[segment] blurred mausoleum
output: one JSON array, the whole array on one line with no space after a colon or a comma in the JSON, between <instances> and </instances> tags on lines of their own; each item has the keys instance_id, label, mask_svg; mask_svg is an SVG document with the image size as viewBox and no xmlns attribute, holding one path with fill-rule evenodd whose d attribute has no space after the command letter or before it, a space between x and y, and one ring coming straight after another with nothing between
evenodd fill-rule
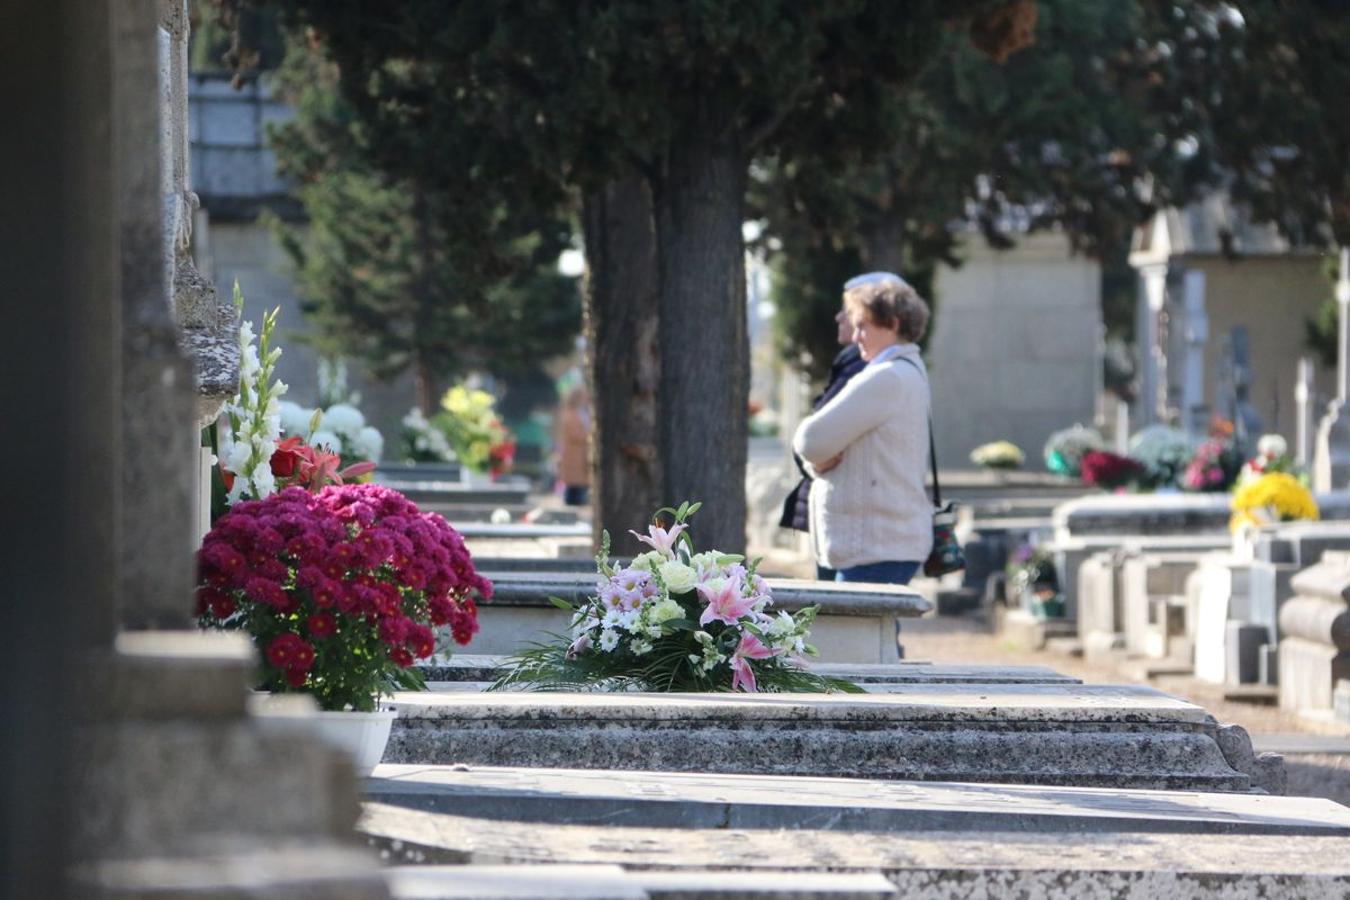
<instances>
[{"instance_id":1,"label":"blurred mausoleum","mask_svg":"<svg viewBox=\"0 0 1350 900\"><path fill-rule=\"evenodd\" d=\"M1186 207L1163 209L1135 232L1129 261L1139 274L1136 335L1140 368L1140 392L1133 411L1135 427L1170 420L1198 435L1214 415L1243 423L1249 431L1282 433L1294 447L1299 437L1300 392L1305 397L1304 416L1320 415L1323 399L1332 393L1334 374L1317 360L1304 364L1309 384L1299 391L1300 359L1308 357L1307 328L1330 293L1323 250L1291 242L1271 225L1256 224L1224 193L1214 193Z\"/></svg>"},{"instance_id":2,"label":"blurred mausoleum","mask_svg":"<svg viewBox=\"0 0 1350 900\"><path fill-rule=\"evenodd\" d=\"M960 252L965 262L958 268L941 267L935 280L936 308L929 347L935 435L943 468L970 468L970 450L991 441L1008 440L1025 450L1033 468L1047 437L1053 432L1074 423L1092 424L1097 417L1102 365L1101 265L1094 259L1072 251L1067 235L1051 231L1020 235L1011 250L992 249L976 231L966 234Z\"/></svg>"}]
</instances>

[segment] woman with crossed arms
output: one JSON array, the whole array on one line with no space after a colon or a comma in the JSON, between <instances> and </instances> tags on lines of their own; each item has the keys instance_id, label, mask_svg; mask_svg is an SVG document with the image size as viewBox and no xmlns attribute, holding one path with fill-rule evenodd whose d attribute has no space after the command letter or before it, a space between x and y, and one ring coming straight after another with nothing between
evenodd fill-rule
<instances>
[{"instance_id":1,"label":"woman with crossed arms","mask_svg":"<svg viewBox=\"0 0 1350 900\"><path fill-rule=\"evenodd\" d=\"M933 508L925 489L929 449L929 385L917 342L923 336L930 314L926 303L902 278L891 273L874 273L853 279L846 286L843 304L853 326L853 338L866 365L834 398L799 424L792 447L806 463L812 478L809 499L810 532L817 564L835 569L837 581L907 584L931 551Z\"/></svg>"}]
</instances>

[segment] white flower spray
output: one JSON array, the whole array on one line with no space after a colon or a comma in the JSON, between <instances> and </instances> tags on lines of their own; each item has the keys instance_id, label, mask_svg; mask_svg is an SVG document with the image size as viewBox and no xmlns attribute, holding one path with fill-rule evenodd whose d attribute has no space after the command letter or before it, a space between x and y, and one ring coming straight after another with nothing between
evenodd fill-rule
<instances>
[{"instance_id":1,"label":"white flower spray","mask_svg":"<svg viewBox=\"0 0 1350 900\"><path fill-rule=\"evenodd\" d=\"M264 315L256 348L252 322L242 321L239 332L241 366L239 392L225 408L228 425L222 437L221 451L224 468L235 475L235 480L226 502L232 505L242 499L260 499L275 493L276 487L270 461L280 435L280 397L288 391L285 383L272 379L281 350L270 345L279 311L278 307ZM237 281L234 285L234 303L242 314L243 297Z\"/></svg>"}]
</instances>

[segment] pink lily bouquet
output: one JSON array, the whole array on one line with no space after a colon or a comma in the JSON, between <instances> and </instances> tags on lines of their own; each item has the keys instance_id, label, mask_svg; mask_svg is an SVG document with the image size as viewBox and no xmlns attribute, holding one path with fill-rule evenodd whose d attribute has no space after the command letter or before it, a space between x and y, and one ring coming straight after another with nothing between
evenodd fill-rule
<instances>
[{"instance_id":1,"label":"pink lily bouquet","mask_svg":"<svg viewBox=\"0 0 1350 900\"><path fill-rule=\"evenodd\" d=\"M685 502L678 507L658 510L646 536L631 532L651 549L621 567L610 562L607 531L597 560L597 593L575 605L554 597L551 602L571 613L570 634L516 656L495 687L517 689L679 691L813 692L858 689L846 682L809 673L805 659L817 652L807 641L818 607L807 607L794 614L774 610L769 585L742 556L711 550L696 553L687 521L702 504Z\"/></svg>"}]
</instances>

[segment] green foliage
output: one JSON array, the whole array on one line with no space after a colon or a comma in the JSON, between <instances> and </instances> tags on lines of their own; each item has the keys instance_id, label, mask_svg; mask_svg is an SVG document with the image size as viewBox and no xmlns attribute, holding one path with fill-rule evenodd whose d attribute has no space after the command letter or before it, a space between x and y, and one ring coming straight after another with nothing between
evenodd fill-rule
<instances>
[{"instance_id":1,"label":"green foliage","mask_svg":"<svg viewBox=\"0 0 1350 900\"><path fill-rule=\"evenodd\" d=\"M933 303L931 276L937 264L957 265L964 222L996 247L1008 247L1022 231L1061 227L1078 250L1121 259L1131 231L1161 202L1180 199L1201 186L1210 169L1204 153L1182 154L1175 147L1200 121L1196 115L1168 108L1160 80L1164 61L1155 44L1193 25L1195 9L1165 23L1146 18L1135 0L1039 0L1035 43L999 63L980 55L955 33L945 35L918 77L871 109L886 143L860 143L843 158L787 153L758 170L751 201L782 248L774 267L781 342L791 357L806 355L813 375L822 375L836 349L832 320L845 278L869 268L900 271Z\"/></svg>"},{"instance_id":2,"label":"green foliage","mask_svg":"<svg viewBox=\"0 0 1350 900\"><path fill-rule=\"evenodd\" d=\"M493 683L489 690L512 690L590 692L652 691L659 692L727 692L726 678L715 679L687 660L688 643L679 637L669 636L657 641L646 662L637 667L623 657L607 654L596 654L567 658L567 637L555 634L556 643L535 645L511 658L506 672ZM780 693L863 693L863 689L846 680L816 675L808 670L774 659L756 670L760 691ZM693 629L697 623L685 620L672 620Z\"/></svg>"},{"instance_id":3,"label":"green foliage","mask_svg":"<svg viewBox=\"0 0 1350 900\"><path fill-rule=\"evenodd\" d=\"M297 119L272 132L281 171L297 179L296 194L310 221L305 232L273 220L296 266L304 311L320 332L316 342L324 353L360 358L377 377L389 378L412 368L422 378L441 381L475 368L501 374L528 371L545 359L568 350L580 323L580 301L574 280L556 272L557 255L571 243L569 221L556 206L516 206L513 199L470 177L455 180L437 168L455 169L454 159L441 160L438 147L416 141L417 124L404 121L401 131L373 131L365 127L339 92L337 70L314 50L294 41L278 81L297 107ZM416 153L418 165L391 175L376 164L392 147Z\"/></svg>"}]
</instances>

